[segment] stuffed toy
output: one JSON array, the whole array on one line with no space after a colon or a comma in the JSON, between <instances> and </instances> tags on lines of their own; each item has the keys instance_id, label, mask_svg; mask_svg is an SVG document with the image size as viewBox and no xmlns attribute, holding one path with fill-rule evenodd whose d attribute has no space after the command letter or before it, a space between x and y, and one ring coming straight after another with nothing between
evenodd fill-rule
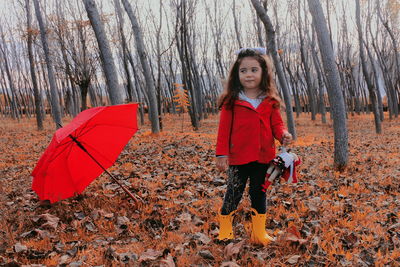
<instances>
[{"instance_id":1,"label":"stuffed toy","mask_svg":"<svg viewBox=\"0 0 400 267\"><path fill-rule=\"evenodd\" d=\"M274 181L280 177L284 178L288 183L297 183L298 181L296 171L296 167L301 164L301 160L296 154L286 150L283 146L281 149L281 153L272 160L269 164L267 171L265 183L262 186L262 191L265 192Z\"/></svg>"}]
</instances>

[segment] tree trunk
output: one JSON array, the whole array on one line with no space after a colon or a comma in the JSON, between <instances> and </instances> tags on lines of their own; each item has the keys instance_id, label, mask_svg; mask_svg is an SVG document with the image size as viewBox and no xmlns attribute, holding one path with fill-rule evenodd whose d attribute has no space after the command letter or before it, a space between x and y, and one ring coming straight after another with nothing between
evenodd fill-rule
<instances>
[{"instance_id":1,"label":"tree trunk","mask_svg":"<svg viewBox=\"0 0 400 267\"><path fill-rule=\"evenodd\" d=\"M298 27L300 43L300 52L301 60L304 70L304 74L306 82L307 87L307 91L309 96L308 101L309 99L309 103L311 114L311 119L314 121L316 118L316 109L315 90L312 82L310 70L310 65L308 60L308 56L306 52L306 48L304 42L303 31L301 21L301 4L300 0L298 0Z\"/></svg>"},{"instance_id":2,"label":"tree trunk","mask_svg":"<svg viewBox=\"0 0 400 267\"><path fill-rule=\"evenodd\" d=\"M139 108L140 120L140 124L143 125L144 123L144 117L145 113L144 108L144 96L142 96L141 90L141 86L139 80L138 74L135 67L132 55L129 52L128 56L130 56L128 58L131 65L132 70L134 78L136 95L137 95L137 102L140 103Z\"/></svg>"},{"instance_id":3,"label":"tree trunk","mask_svg":"<svg viewBox=\"0 0 400 267\"><path fill-rule=\"evenodd\" d=\"M296 132L291 101L291 97L289 91L278 57L276 49L275 38L275 32L272 25L271 21L267 14L266 10L260 4L259 0L251 0L252 3L258 15L263 23L265 27L268 39L268 45L267 43L268 50L273 60L281 87L284 98L286 108L287 122L289 131L292 135L294 140L296 138Z\"/></svg>"},{"instance_id":4,"label":"tree trunk","mask_svg":"<svg viewBox=\"0 0 400 267\"><path fill-rule=\"evenodd\" d=\"M257 38L259 47L263 47L265 46L264 43L262 33L262 29L260 19L257 15L256 13L255 23L256 25Z\"/></svg>"},{"instance_id":5,"label":"tree trunk","mask_svg":"<svg viewBox=\"0 0 400 267\"><path fill-rule=\"evenodd\" d=\"M0 44L0 49L2 53L2 56L4 60L4 63L6 75L9 83L9 88L11 92L11 114L13 119L17 119L19 122L19 113L17 108L18 104L17 103L16 88L15 88L13 79L9 65L7 55L5 44L5 40L3 32L1 32L2 37L3 45ZM6 90L7 92L7 88L5 85Z\"/></svg>"},{"instance_id":6,"label":"tree trunk","mask_svg":"<svg viewBox=\"0 0 400 267\"><path fill-rule=\"evenodd\" d=\"M366 44L366 50L371 63L371 67L373 71L375 80L376 88L377 100L377 104L379 113L379 117L380 121L382 121L384 120L383 107L382 98L379 87L379 77L378 72L375 65L374 58L373 58L369 48Z\"/></svg>"},{"instance_id":7,"label":"tree trunk","mask_svg":"<svg viewBox=\"0 0 400 267\"><path fill-rule=\"evenodd\" d=\"M119 0L114 0L114 3L117 16L118 27L120 35L121 41L123 62L124 70L125 70L127 87L128 102L138 101L137 96L136 97L133 90L133 86L129 69L129 51L124 32L123 27L124 29L124 19L122 13L122 11Z\"/></svg>"},{"instance_id":8,"label":"tree trunk","mask_svg":"<svg viewBox=\"0 0 400 267\"><path fill-rule=\"evenodd\" d=\"M380 5L379 1L376 0L377 12L378 17L381 22L388 33L393 45L393 51L395 59L395 70L396 68L395 74L392 80L398 86L397 93L396 92L394 88L395 86L392 87L390 91L391 98L393 108L393 112L396 118L398 117L399 111L399 99L397 95L400 93L399 88L400 90L400 54L396 40L398 40L394 35L392 30L390 28L388 22L383 20L380 10ZM389 98L389 94L387 97Z\"/></svg>"},{"instance_id":9,"label":"tree trunk","mask_svg":"<svg viewBox=\"0 0 400 267\"><path fill-rule=\"evenodd\" d=\"M242 45L241 39L241 36L239 28L239 24L238 19L236 15L236 5L235 0L233 0L232 8L234 21L234 25L237 41L238 43L238 47L240 48L244 47Z\"/></svg>"},{"instance_id":10,"label":"tree trunk","mask_svg":"<svg viewBox=\"0 0 400 267\"><path fill-rule=\"evenodd\" d=\"M378 134L382 132L381 126L381 122L377 103L377 98L375 90L376 90L373 85L371 79L370 81L370 76L367 69L366 60L363 47L363 40L361 24L360 17L360 7L359 0L355 0L356 2L356 21L358 33L360 58L361 62L363 75L369 91L370 101L371 99L372 108L374 115L376 133L378 133Z\"/></svg>"},{"instance_id":11,"label":"tree trunk","mask_svg":"<svg viewBox=\"0 0 400 267\"><path fill-rule=\"evenodd\" d=\"M161 37L162 21L163 23L162 16L162 0L160 0L159 17L160 21L157 29L156 30L156 43L157 63L157 81L156 85L158 114L159 116L159 122L160 130L164 129L163 128L163 121L162 117L163 115L162 104L161 77L161 53L160 44L162 40L161 41Z\"/></svg>"},{"instance_id":12,"label":"tree trunk","mask_svg":"<svg viewBox=\"0 0 400 267\"><path fill-rule=\"evenodd\" d=\"M312 45L312 51L311 53L313 58L313 62L316 70L318 79L319 95L319 107L321 115L321 122L326 125L326 112L324 96L324 88L325 82L324 77L321 72L320 61L319 61L317 52L315 48L315 40L314 36L315 30L313 30Z\"/></svg>"},{"instance_id":13,"label":"tree trunk","mask_svg":"<svg viewBox=\"0 0 400 267\"><path fill-rule=\"evenodd\" d=\"M192 127L193 125L194 130L198 130L199 126L199 99L200 99L199 95L198 86L196 86L196 74L192 66L193 62L192 58L190 57L191 51L188 29L188 18L186 2L182 0L177 7L177 23L179 23L180 30L176 32L177 40L177 48L181 64L182 76L182 80L189 93L190 102L190 106L188 110L190 116Z\"/></svg>"},{"instance_id":14,"label":"tree trunk","mask_svg":"<svg viewBox=\"0 0 400 267\"><path fill-rule=\"evenodd\" d=\"M127 0L121 0L127 13L132 25L132 29L134 34L136 48L139 55L140 61L143 69L143 73L145 77L145 80L148 91L149 103L149 116L151 123L152 129L152 133L159 133L160 129L159 121L159 117L157 103L157 98L155 89L154 82L150 75L150 69L146 54L141 31L138 22L130 4Z\"/></svg>"},{"instance_id":15,"label":"tree trunk","mask_svg":"<svg viewBox=\"0 0 400 267\"><path fill-rule=\"evenodd\" d=\"M333 51L328 32L327 25L319 0L308 0L309 7L313 20L314 27L316 31L319 47L321 53L322 61L326 77L328 88L328 94L333 122L334 132L334 162L337 168L341 169L347 165L348 159L348 135L346 117L343 95L341 90L338 70L334 58Z\"/></svg>"},{"instance_id":16,"label":"tree trunk","mask_svg":"<svg viewBox=\"0 0 400 267\"><path fill-rule=\"evenodd\" d=\"M93 28L96 37L100 52L100 55L108 89L111 104L113 105L122 104L123 102L122 90L118 83L118 76L114 62L112 52L105 32L103 23L102 22L95 3L94 0L83 0L87 14Z\"/></svg>"},{"instance_id":17,"label":"tree trunk","mask_svg":"<svg viewBox=\"0 0 400 267\"><path fill-rule=\"evenodd\" d=\"M62 124L61 113L58 90L56 86L56 82L53 67L52 59L51 59L47 41L47 35L45 25L41 13L38 0L34 0L34 3L36 15L39 24L41 39L42 43L47 67L49 84L50 88L51 103L53 118L56 124L56 128L59 128Z\"/></svg>"},{"instance_id":18,"label":"tree trunk","mask_svg":"<svg viewBox=\"0 0 400 267\"><path fill-rule=\"evenodd\" d=\"M28 55L30 66L30 72L31 76L34 95L35 105L35 109L37 126L38 130L43 130L43 118L41 108L41 99L36 77L34 60L33 53L33 46L32 48L33 41L31 29L31 21L30 4L29 0L25 0L26 9L27 15L27 43Z\"/></svg>"}]
</instances>

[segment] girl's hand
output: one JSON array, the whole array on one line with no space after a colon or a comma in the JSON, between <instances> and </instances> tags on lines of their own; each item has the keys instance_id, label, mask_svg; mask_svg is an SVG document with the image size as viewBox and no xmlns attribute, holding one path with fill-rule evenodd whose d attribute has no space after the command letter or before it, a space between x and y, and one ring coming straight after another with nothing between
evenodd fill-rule
<instances>
[{"instance_id":1,"label":"girl's hand","mask_svg":"<svg viewBox=\"0 0 400 267\"><path fill-rule=\"evenodd\" d=\"M282 142L281 142L283 146L285 146L291 143L293 139L292 135L288 132L286 132L288 131L284 132L282 139Z\"/></svg>"},{"instance_id":2,"label":"girl's hand","mask_svg":"<svg viewBox=\"0 0 400 267\"><path fill-rule=\"evenodd\" d=\"M228 157L217 157L216 160L216 164L217 168L221 171L226 171L229 165L229 162Z\"/></svg>"}]
</instances>

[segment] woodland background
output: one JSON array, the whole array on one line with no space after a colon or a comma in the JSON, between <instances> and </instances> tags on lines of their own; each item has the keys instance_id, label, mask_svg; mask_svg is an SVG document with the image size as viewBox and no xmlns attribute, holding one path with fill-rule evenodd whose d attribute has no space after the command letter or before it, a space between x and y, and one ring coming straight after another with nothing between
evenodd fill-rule
<instances>
[{"instance_id":1,"label":"woodland background","mask_svg":"<svg viewBox=\"0 0 400 267\"><path fill-rule=\"evenodd\" d=\"M0 62L1 166L0 264L89 265L197 266L328 265L362 266L381 265L395 266L400 264L399 157L400 153L399 132L400 57L399 52L399 1L325 1L309 0L283 1L188 1L180 0L162 1L94 0L60 1L16 0L2 2L4 15L0 19ZM274 63L278 88L286 107L282 112L290 130L297 138L292 147L304 160L300 170L301 182L296 185L276 184L269 193L267 230L277 236L278 242L264 248L249 244L249 202L244 199L235 222L236 240L226 243L214 240L218 231L216 219L225 188L225 174L217 171L214 162L214 149L218 120L216 103L237 48L265 46ZM124 193L102 176L89 186L83 195L48 206L40 205L36 195L30 189L30 173L49 142L58 122L66 124L81 111L89 107L126 103L140 102L140 130L132 139L110 171L117 176L134 192L143 198L145 205L135 211Z\"/></svg>"}]
</instances>

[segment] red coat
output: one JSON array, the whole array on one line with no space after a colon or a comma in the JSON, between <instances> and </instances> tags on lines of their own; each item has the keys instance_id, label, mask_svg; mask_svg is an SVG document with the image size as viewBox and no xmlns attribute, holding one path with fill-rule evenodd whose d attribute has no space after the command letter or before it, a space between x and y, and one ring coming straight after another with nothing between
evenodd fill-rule
<instances>
[{"instance_id":1,"label":"red coat","mask_svg":"<svg viewBox=\"0 0 400 267\"><path fill-rule=\"evenodd\" d=\"M240 165L255 161L262 163L267 163L275 157L275 146L274 137L281 142L284 131L286 131L279 109L273 107L274 101L267 97L263 101L255 110L252 105L246 101L240 100L236 100L234 106L234 112L227 110L225 106L221 109L217 141L216 155L225 155L229 156L229 165ZM233 124L232 121L232 112L233 114ZM229 149L229 140L231 144Z\"/></svg>"}]
</instances>

